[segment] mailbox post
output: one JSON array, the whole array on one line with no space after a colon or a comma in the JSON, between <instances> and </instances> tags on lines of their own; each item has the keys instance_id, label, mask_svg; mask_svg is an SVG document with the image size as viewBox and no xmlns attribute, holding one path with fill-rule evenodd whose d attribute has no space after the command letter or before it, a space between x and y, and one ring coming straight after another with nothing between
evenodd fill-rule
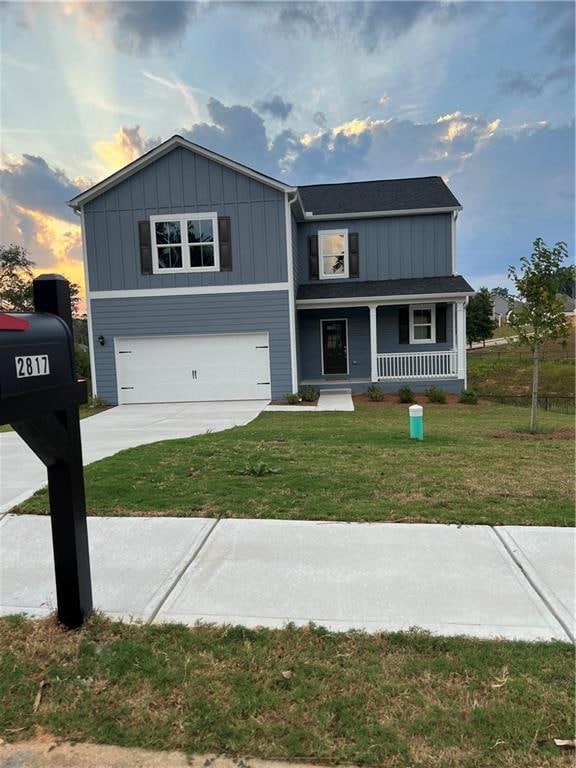
<instances>
[{"instance_id":1,"label":"mailbox post","mask_svg":"<svg viewBox=\"0 0 576 768\"><path fill-rule=\"evenodd\" d=\"M92 597L79 415L79 405L87 400L86 381L76 381L69 283L62 277L57 275L43 275L33 281L34 314L0 314L0 424L9 423L47 467L53 549L55 568L58 620L67 628L80 627L92 609Z\"/></svg>"}]
</instances>

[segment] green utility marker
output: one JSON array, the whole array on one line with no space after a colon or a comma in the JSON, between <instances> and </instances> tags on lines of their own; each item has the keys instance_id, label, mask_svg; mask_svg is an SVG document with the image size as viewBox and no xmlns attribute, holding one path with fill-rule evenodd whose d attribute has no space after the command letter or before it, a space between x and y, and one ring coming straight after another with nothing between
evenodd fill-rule
<instances>
[{"instance_id":1,"label":"green utility marker","mask_svg":"<svg viewBox=\"0 0 576 768\"><path fill-rule=\"evenodd\" d=\"M415 404L409 407L410 433L410 438L412 439L423 440L424 435L423 424L423 406Z\"/></svg>"}]
</instances>

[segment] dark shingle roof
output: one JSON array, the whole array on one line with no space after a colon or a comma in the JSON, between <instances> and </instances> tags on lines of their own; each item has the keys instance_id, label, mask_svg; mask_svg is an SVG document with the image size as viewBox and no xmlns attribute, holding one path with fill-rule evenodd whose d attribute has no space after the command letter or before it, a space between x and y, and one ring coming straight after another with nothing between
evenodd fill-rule
<instances>
[{"instance_id":1,"label":"dark shingle roof","mask_svg":"<svg viewBox=\"0 0 576 768\"><path fill-rule=\"evenodd\" d=\"M298 187L305 211L317 214L342 214L358 212L391 211L460 207L459 203L441 177L429 177L313 185Z\"/></svg>"},{"instance_id":2,"label":"dark shingle roof","mask_svg":"<svg viewBox=\"0 0 576 768\"><path fill-rule=\"evenodd\" d=\"M453 294L474 293L473 289L461 275L449 276L358 282L349 280L336 282L329 280L300 285L298 289L297 300L367 297L384 297L455 293Z\"/></svg>"}]
</instances>

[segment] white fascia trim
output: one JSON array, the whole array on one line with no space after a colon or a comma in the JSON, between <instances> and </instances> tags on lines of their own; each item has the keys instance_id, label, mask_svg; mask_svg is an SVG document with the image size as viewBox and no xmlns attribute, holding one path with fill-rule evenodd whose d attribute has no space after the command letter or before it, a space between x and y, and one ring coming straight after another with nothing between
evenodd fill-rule
<instances>
[{"instance_id":1,"label":"white fascia trim","mask_svg":"<svg viewBox=\"0 0 576 768\"><path fill-rule=\"evenodd\" d=\"M469 296L473 295L472 291L467 293L407 295L400 295L381 297L376 296L364 297L337 298L319 299L297 300L297 307L302 308L315 308L338 307L351 306L349 307L376 305L376 306L391 305L402 303L414 304L419 303L463 301Z\"/></svg>"},{"instance_id":2,"label":"white fascia trim","mask_svg":"<svg viewBox=\"0 0 576 768\"><path fill-rule=\"evenodd\" d=\"M180 136L174 136L169 139L84 192L67 202L70 207L77 209L85 203L93 199L135 173L141 169L178 146L188 149L204 157L269 186L282 191L296 192L297 188L266 176L228 158L218 154L187 140Z\"/></svg>"},{"instance_id":3,"label":"white fascia trim","mask_svg":"<svg viewBox=\"0 0 576 768\"><path fill-rule=\"evenodd\" d=\"M290 342L291 371L292 393L298 392L298 371L297 367L298 363L296 344L297 337L296 330L296 316L295 295L294 276L292 230L291 213L291 204L296 198L295 194L291 201L288 192L285 193L285 216L286 238L287 258L288 278Z\"/></svg>"},{"instance_id":4,"label":"white fascia trim","mask_svg":"<svg viewBox=\"0 0 576 768\"><path fill-rule=\"evenodd\" d=\"M266 292L289 291L289 282L277 283L244 284L220 286L206 286L171 288L155 288L139 289L96 291L90 293L90 299L139 298L143 298L159 296L202 295Z\"/></svg>"},{"instance_id":5,"label":"white fascia trim","mask_svg":"<svg viewBox=\"0 0 576 768\"><path fill-rule=\"evenodd\" d=\"M88 260L88 254L86 242L86 235L84 211L82 207L77 213L80 217L84 275L85 285L85 295L87 318L87 326L91 379L91 388L93 397L97 396L97 384L92 321L89 283Z\"/></svg>"},{"instance_id":6,"label":"white fascia trim","mask_svg":"<svg viewBox=\"0 0 576 768\"><path fill-rule=\"evenodd\" d=\"M432 208L412 209L408 209L392 211L376 211L328 214L314 214L309 212L305 212L305 221L340 220L368 218L373 218L403 216L423 214L432 214L451 213L462 210L462 206L456 207Z\"/></svg>"}]
</instances>

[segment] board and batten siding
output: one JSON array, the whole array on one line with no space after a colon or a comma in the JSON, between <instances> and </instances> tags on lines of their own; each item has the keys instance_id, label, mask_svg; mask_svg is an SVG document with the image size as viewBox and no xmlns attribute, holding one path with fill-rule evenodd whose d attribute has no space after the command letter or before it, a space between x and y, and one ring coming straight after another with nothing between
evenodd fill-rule
<instances>
[{"instance_id":1,"label":"board and batten siding","mask_svg":"<svg viewBox=\"0 0 576 768\"><path fill-rule=\"evenodd\" d=\"M377 219L341 219L318 222L307 222L299 226L299 283L317 282L309 279L308 250L308 236L317 234L319 230L347 228L349 232L358 232L359 246L359 280L363 281L442 276L452 274L452 214L434 214L384 217ZM344 278L342 283L351 279Z\"/></svg>"},{"instance_id":2,"label":"board and batten siding","mask_svg":"<svg viewBox=\"0 0 576 768\"><path fill-rule=\"evenodd\" d=\"M114 346L114 337L210 334L215 333L269 332L272 398L280 398L292 389L291 379L288 291L271 291L267 292L214 295L184 295L92 300L91 306L98 395L111 404L118 404ZM103 346L98 343L99 334L106 340Z\"/></svg>"},{"instance_id":3,"label":"board and batten siding","mask_svg":"<svg viewBox=\"0 0 576 768\"><path fill-rule=\"evenodd\" d=\"M84 208L85 231L90 288L92 292L97 291L286 282L287 278L285 196L283 192L182 147L178 147L86 204ZM153 275L141 274L138 229L138 222L155 214L214 212L222 216L230 216L233 271Z\"/></svg>"}]
</instances>

